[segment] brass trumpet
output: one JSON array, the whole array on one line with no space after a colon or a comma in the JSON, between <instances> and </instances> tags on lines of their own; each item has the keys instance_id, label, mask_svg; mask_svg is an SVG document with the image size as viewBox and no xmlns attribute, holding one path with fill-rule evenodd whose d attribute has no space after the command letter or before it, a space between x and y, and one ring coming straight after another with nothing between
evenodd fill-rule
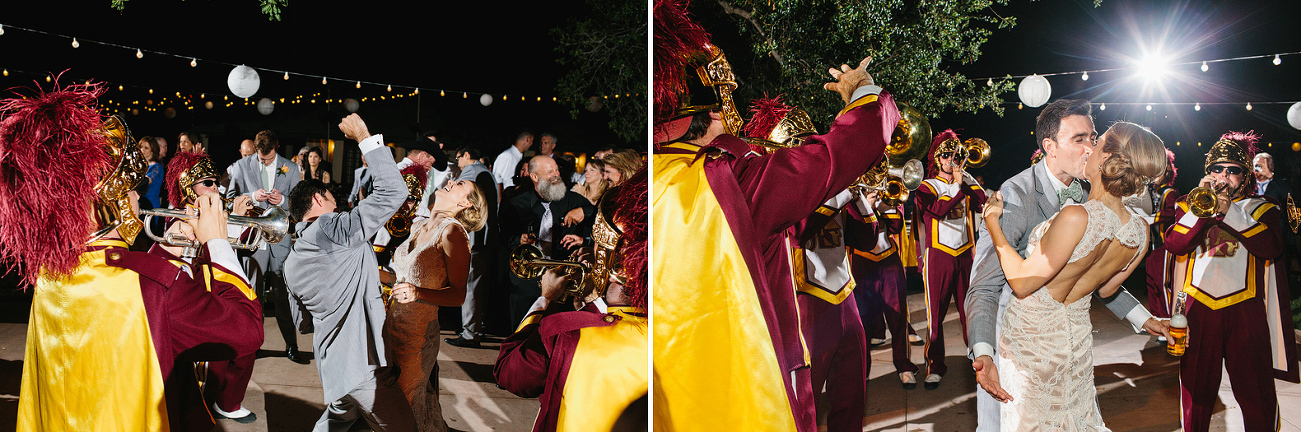
<instances>
[{"instance_id":1,"label":"brass trumpet","mask_svg":"<svg viewBox=\"0 0 1301 432\"><path fill-rule=\"evenodd\" d=\"M227 239L231 246L239 249L254 250L260 247L262 242L277 243L282 240L289 230L289 221L288 214L281 208L277 206L272 206L257 217L237 216L229 216L227 220L228 225L234 225L254 229L254 234L246 238L236 235ZM164 238L157 236L150 229L144 229L145 233L156 242L164 245L183 248L181 257L192 257L196 256L198 244L177 233L166 233ZM141 210L140 214L146 217L145 224L147 228L152 217L170 217L184 220L191 219L197 219L197 215L190 215L180 209L155 209L151 210Z\"/></svg>"},{"instance_id":2,"label":"brass trumpet","mask_svg":"<svg viewBox=\"0 0 1301 432\"><path fill-rule=\"evenodd\" d=\"M1292 232L1296 234L1301 226L1301 210L1296 207L1291 196L1290 192L1287 196L1286 206L1287 214Z\"/></svg>"},{"instance_id":3,"label":"brass trumpet","mask_svg":"<svg viewBox=\"0 0 1301 432\"><path fill-rule=\"evenodd\" d=\"M924 177L924 169L920 160L912 159L898 166L890 166L890 160L885 161L862 176L857 180L856 185L867 189L879 191L881 195L883 203L892 207L900 205L908 198L909 192L918 189Z\"/></svg>"},{"instance_id":4,"label":"brass trumpet","mask_svg":"<svg viewBox=\"0 0 1301 432\"><path fill-rule=\"evenodd\" d=\"M1226 184L1217 182L1210 187L1198 187L1189 192L1186 199L1189 208L1189 212L1200 218L1204 218L1214 216L1217 212L1218 203L1216 195L1223 190Z\"/></svg>"},{"instance_id":5,"label":"brass trumpet","mask_svg":"<svg viewBox=\"0 0 1301 432\"><path fill-rule=\"evenodd\" d=\"M509 266L513 274L520 279L537 279L550 268L560 266L568 268L567 273L578 276L565 286L562 298L578 298L584 294L582 286L590 269L587 264L573 261L561 261L545 259L541 251L537 246L529 244L521 244L512 250Z\"/></svg>"}]
</instances>

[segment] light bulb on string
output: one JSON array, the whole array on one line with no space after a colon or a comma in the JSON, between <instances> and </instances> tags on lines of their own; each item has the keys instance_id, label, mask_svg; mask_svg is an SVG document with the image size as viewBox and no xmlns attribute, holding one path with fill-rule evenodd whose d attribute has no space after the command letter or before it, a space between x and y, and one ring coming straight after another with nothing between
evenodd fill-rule
<instances>
[{"instance_id":1,"label":"light bulb on string","mask_svg":"<svg viewBox=\"0 0 1301 432\"><path fill-rule=\"evenodd\" d=\"M1152 109L1153 109L1151 104L1147 104L1146 106L1146 110L1148 111L1152 111Z\"/></svg>"},{"instance_id":2,"label":"light bulb on string","mask_svg":"<svg viewBox=\"0 0 1301 432\"><path fill-rule=\"evenodd\" d=\"M192 58L190 64L191 67L197 67L197 58Z\"/></svg>"},{"instance_id":3,"label":"light bulb on string","mask_svg":"<svg viewBox=\"0 0 1301 432\"><path fill-rule=\"evenodd\" d=\"M74 37L72 40L71 45L74 49L77 48L79 48L80 45L78 40Z\"/></svg>"},{"instance_id":4,"label":"light bulb on string","mask_svg":"<svg viewBox=\"0 0 1301 432\"><path fill-rule=\"evenodd\" d=\"M1272 62L1274 65L1280 65L1281 63L1281 59L1279 55L1277 54L1276 54L1273 59Z\"/></svg>"},{"instance_id":5,"label":"light bulb on string","mask_svg":"<svg viewBox=\"0 0 1301 432\"><path fill-rule=\"evenodd\" d=\"M324 85L328 84L327 78L323 76L321 81L322 85Z\"/></svg>"},{"instance_id":6,"label":"light bulb on string","mask_svg":"<svg viewBox=\"0 0 1301 432\"><path fill-rule=\"evenodd\" d=\"M45 78L45 80L47 83L52 81L51 75L50 77L48 74Z\"/></svg>"},{"instance_id":7,"label":"light bulb on string","mask_svg":"<svg viewBox=\"0 0 1301 432\"><path fill-rule=\"evenodd\" d=\"M387 85L387 91L391 92L392 91L392 87L391 85Z\"/></svg>"},{"instance_id":8,"label":"light bulb on string","mask_svg":"<svg viewBox=\"0 0 1301 432\"><path fill-rule=\"evenodd\" d=\"M1106 110L1106 106L1105 103L1102 103L1100 106L1100 110L1104 111Z\"/></svg>"},{"instance_id":9,"label":"light bulb on string","mask_svg":"<svg viewBox=\"0 0 1301 432\"><path fill-rule=\"evenodd\" d=\"M7 69L7 68L3 70L3 76L7 76L6 77L10 74L9 73Z\"/></svg>"},{"instance_id":10,"label":"light bulb on string","mask_svg":"<svg viewBox=\"0 0 1301 432\"><path fill-rule=\"evenodd\" d=\"M441 90L440 91L440 96L445 96L445 91Z\"/></svg>"},{"instance_id":11,"label":"light bulb on string","mask_svg":"<svg viewBox=\"0 0 1301 432\"><path fill-rule=\"evenodd\" d=\"M1200 103L1196 103L1194 108L1196 112L1201 110Z\"/></svg>"},{"instance_id":12,"label":"light bulb on string","mask_svg":"<svg viewBox=\"0 0 1301 432\"><path fill-rule=\"evenodd\" d=\"M1022 103L1018 103L1018 110L1023 109L1023 105Z\"/></svg>"},{"instance_id":13,"label":"light bulb on string","mask_svg":"<svg viewBox=\"0 0 1301 432\"><path fill-rule=\"evenodd\" d=\"M1251 109L1252 111L1252 106L1250 102L1248 102L1246 106L1246 110L1250 111Z\"/></svg>"},{"instance_id":14,"label":"light bulb on string","mask_svg":"<svg viewBox=\"0 0 1301 432\"><path fill-rule=\"evenodd\" d=\"M1089 76L1087 72L1084 72L1081 77L1081 78L1083 81L1087 81L1089 78Z\"/></svg>"},{"instance_id":15,"label":"light bulb on string","mask_svg":"<svg viewBox=\"0 0 1301 432\"><path fill-rule=\"evenodd\" d=\"M986 85L990 87L992 87L994 84L992 78L990 78L989 80L988 78Z\"/></svg>"},{"instance_id":16,"label":"light bulb on string","mask_svg":"<svg viewBox=\"0 0 1301 432\"><path fill-rule=\"evenodd\" d=\"M0 35L3 35L4 33L3 25L0 25Z\"/></svg>"},{"instance_id":17,"label":"light bulb on string","mask_svg":"<svg viewBox=\"0 0 1301 432\"><path fill-rule=\"evenodd\" d=\"M118 88L119 91L123 91L124 90L124 86L123 85L119 85Z\"/></svg>"},{"instance_id":18,"label":"light bulb on string","mask_svg":"<svg viewBox=\"0 0 1301 432\"><path fill-rule=\"evenodd\" d=\"M154 92L154 91L151 87L148 91L149 94L153 94Z\"/></svg>"},{"instance_id":19,"label":"light bulb on string","mask_svg":"<svg viewBox=\"0 0 1301 432\"><path fill-rule=\"evenodd\" d=\"M143 52L139 49L137 49L136 57L139 58L137 59L143 58Z\"/></svg>"},{"instance_id":20,"label":"light bulb on string","mask_svg":"<svg viewBox=\"0 0 1301 432\"><path fill-rule=\"evenodd\" d=\"M414 91L413 94L418 95L420 90L417 86Z\"/></svg>"},{"instance_id":21,"label":"light bulb on string","mask_svg":"<svg viewBox=\"0 0 1301 432\"><path fill-rule=\"evenodd\" d=\"M361 84L360 81L357 81L355 87L359 89L361 88Z\"/></svg>"},{"instance_id":22,"label":"light bulb on string","mask_svg":"<svg viewBox=\"0 0 1301 432\"><path fill-rule=\"evenodd\" d=\"M1203 61L1200 68L1202 72L1207 72L1209 68L1207 62L1205 61Z\"/></svg>"},{"instance_id":23,"label":"light bulb on string","mask_svg":"<svg viewBox=\"0 0 1301 432\"><path fill-rule=\"evenodd\" d=\"M468 93L464 92L463 93L463 99L468 98Z\"/></svg>"}]
</instances>

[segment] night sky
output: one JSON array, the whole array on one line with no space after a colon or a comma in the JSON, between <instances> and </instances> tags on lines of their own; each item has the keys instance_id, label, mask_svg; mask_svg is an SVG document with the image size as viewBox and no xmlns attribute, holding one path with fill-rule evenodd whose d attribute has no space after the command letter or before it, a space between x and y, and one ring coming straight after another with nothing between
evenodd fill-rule
<instances>
[{"instance_id":1,"label":"night sky","mask_svg":"<svg viewBox=\"0 0 1301 432\"><path fill-rule=\"evenodd\" d=\"M416 2L381 0L354 2L292 1L277 22L269 21L255 0L129 0L125 11L112 10L109 0L78 0L62 2L6 2L0 9L0 23L7 27L0 39L0 66L11 72L0 79L1 87L28 86L43 73L67 70L66 76L79 81L92 78L112 84L101 103L174 99L177 91L199 102L193 111L180 106L175 118L167 119L163 111L124 115L135 136L161 135L174 144L177 134L187 128L208 136L219 165L233 161L239 141L269 127L279 133L282 143L295 149L307 140L343 138L335 125L348 112L336 100L411 93L413 85L422 87L421 96L362 103L360 113L375 133L384 133L390 141L406 141L422 130L439 129L439 139L454 145L474 144L493 156L509 145L520 130L558 134L561 150L591 151L603 145L627 145L607 130L605 112L587 113L572 121L567 106L550 101L565 67L556 63L555 40L549 30L588 12L586 1L532 2ZM221 63L244 64L260 69L261 87L251 99L305 96L302 104L277 104L273 114L264 117L252 106L222 107L204 109L201 102L231 94L225 79L234 66ZM16 26L79 38L80 48L71 48L71 39L17 30ZM496 96L491 106L483 107L478 100L484 92ZM131 49L103 46L89 40L125 45ZM281 79L284 71L311 75ZM136 59L134 48L145 49L144 58ZM178 58L148 52L157 51L187 56ZM327 85L321 85L321 75L332 77ZM197 67L191 67L189 56L197 57ZM431 89L447 90L444 97Z\"/></svg>"},{"instance_id":2,"label":"night sky","mask_svg":"<svg viewBox=\"0 0 1301 432\"><path fill-rule=\"evenodd\" d=\"M1010 30L996 30L984 47L984 53L976 63L941 65L975 78L1126 68L1147 49L1159 47L1177 63L1301 51L1301 41L1296 31L1301 9L1297 2L1248 1L1105 1L1095 9L1091 0L1014 0L1010 5L993 8L1002 16L1017 16L1018 24ZM1288 126L1285 113L1292 102L1301 101L1301 55L1283 56L1281 66L1272 65L1271 58L1208 64L1209 72L1200 72L1200 64L1174 67L1161 88L1150 86L1145 89L1132 70L1092 73L1086 82L1079 75L1049 76L1053 99L1068 97L1109 103L1105 111L1094 109L1099 134L1113 121L1125 120L1151 127L1176 154L1180 175L1175 185L1185 192L1199 180L1206 150L1221 134L1230 130L1255 130L1265 136L1262 144L1288 172L1298 173L1300 153L1290 151L1290 143L1301 142L1301 132ZM984 137L993 147L993 163L972 173L983 174L992 187L1025 168L1038 141L1031 136L1038 108L1016 109L1017 96L1014 91L1002 97L1011 103L1001 119L987 110L977 114L947 112L930 121L936 131L953 127L964 137ZM730 58L748 56L731 20L721 16L714 2L696 1L691 7ZM1121 105L1120 102L1188 102L1187 106L1157 106L1149 113L1143 105ZM1193 102L1203 103L1202 111L1193 111ZM1246 111L1245 102L1253 102L1253 111ZM1233 105L1207 105L1216 102L1233 102ZM851 52L845 58L858 58ZM1285 101L1289 104L1265 104Z\"/></svg>"}]
</instances>

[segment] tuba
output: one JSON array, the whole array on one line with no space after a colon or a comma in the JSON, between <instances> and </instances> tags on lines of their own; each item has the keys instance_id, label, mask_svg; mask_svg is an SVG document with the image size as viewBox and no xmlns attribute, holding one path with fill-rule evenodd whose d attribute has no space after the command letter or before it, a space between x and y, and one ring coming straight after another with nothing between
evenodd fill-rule
<instances>
[{"instance_id":1,"label":"tuba","mask_svg":"<svg viewBox=\"0 0 1301 432\"><path fill-rule=\"evenodd\" d=\"M227 223L253 229L252 236L243 236L227 237L232 247L247 250L254 250L260 247L262 242L277 243L282 240L289 230L289 221L288 214L281 208L277 206L272 206L257 217L237 216L229 216ZM164 238L158 236L148 229L144 229L145 233L156 242L164 245L183 248L181 256L189 258L197 255L197 242L192 241L177 233L166 233ZM184 220L191 219L197 219L197 215L189 215L184 210L176 209L152 209L139 212L146 218L145 225L149 226L149 218L156 217L170 217Z\"/></svg>"},{"instance_id":2,"label":"tuba","mask_svg":"<svg viewBox=\"0 0 1301 432\"><path fill-rule=\"evenodd\" d=\"M537 246L529 244L521 244L512 250L509 264L512 274L521 279L537 279L545 272L552 267L562 266L567 268L566 274L578 276L564 287L564 292L560 301L567 301L572 298L580 298L584 295L583 290L583 285L591 268L586 264L574 261L561 261L545 259L541 251Z\"/></svg>"},{"instance_id":3,"label":"tuba","mask_svg":"<svg viewBox=\"0 0 1301 432\"><path fill-rule=\"evenodd\" d=\"M897 102L901 117L891 137L891 142L886 146L885 155L881 163L871 169L857 180L855 184L861 187L881 191L883 203L892 206L897 206L906 200L909 192L919 187L924 177L924 166L918 159L926 156L932 137L932 132L928 121L918 110L904 103Z\"/></svg>"}]
</instances>

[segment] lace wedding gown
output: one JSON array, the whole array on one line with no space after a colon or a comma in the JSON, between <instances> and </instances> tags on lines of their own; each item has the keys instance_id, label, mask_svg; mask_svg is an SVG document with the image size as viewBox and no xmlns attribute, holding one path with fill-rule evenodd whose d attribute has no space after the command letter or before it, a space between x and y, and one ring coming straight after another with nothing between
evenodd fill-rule
<instances>
[{"instance_id":1,"label":"lace wedding gown","mask_svg":"<svg viewBox=\"0 0 1301 432\"><path fill-rule=\"evenodd\" d=\"M1064 304L1054 299L1046 289L1040 289L1024 299L1012 297L1005 311L1001 325L998 351L1000 379L1004 388L1015 400L1002 407L1001 426L1004 431L1110 431L1103 423L1098 406L1094 381L1090 313L1090 297L1084 297L1070 304ZM1091 201L1082 205L1089 216L1084 236L1074 249L1068 262L1074 262L1090 254L1101 241L1115 239L1125 246L1135 248L1141 246L1147 233L1146 226L1140 217L1133 216L1123 225L1115 213L1099 201ZM1031 234L1026 254L1033 253L1052 220L1039 224Z\"/></svg>"}]
</instances>

